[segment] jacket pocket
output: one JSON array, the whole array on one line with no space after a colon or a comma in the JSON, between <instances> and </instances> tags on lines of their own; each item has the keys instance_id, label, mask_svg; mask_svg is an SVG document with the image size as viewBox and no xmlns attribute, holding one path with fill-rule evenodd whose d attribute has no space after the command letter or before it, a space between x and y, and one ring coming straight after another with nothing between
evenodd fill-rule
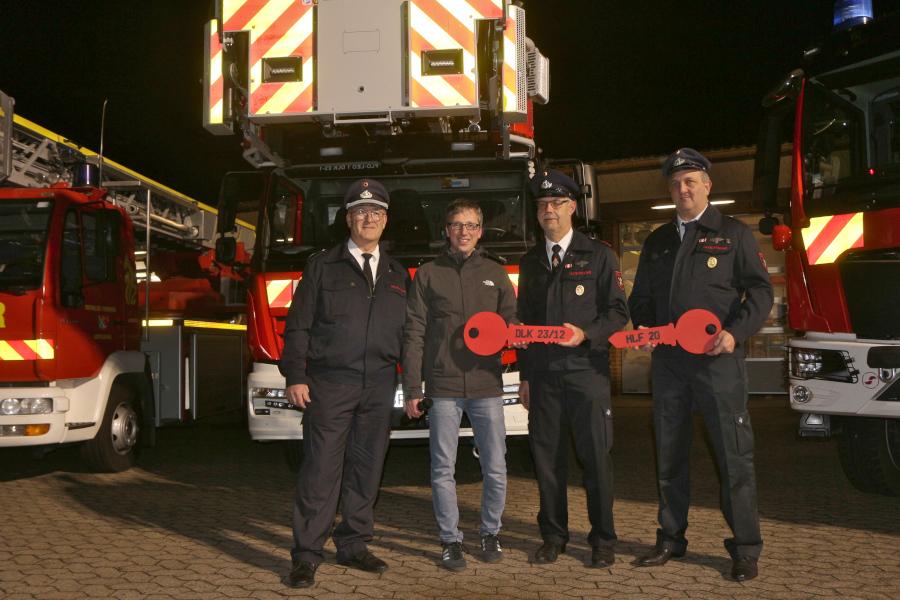
<instances>
[{"instance_id":1,"label":"jacket pocket","mask_svg":"<svg viewBox=\"0 0 900 600\"><path fill-rule=\"evenodd\" d=\"M322 306L321 317L332 322L335 317L344 316L350 314L351 310L353 297L357 292L358 285L356 281L344 278L335 278L331 279L324 279L321 288L321 296Z\"/></svg>"}]
</instances>

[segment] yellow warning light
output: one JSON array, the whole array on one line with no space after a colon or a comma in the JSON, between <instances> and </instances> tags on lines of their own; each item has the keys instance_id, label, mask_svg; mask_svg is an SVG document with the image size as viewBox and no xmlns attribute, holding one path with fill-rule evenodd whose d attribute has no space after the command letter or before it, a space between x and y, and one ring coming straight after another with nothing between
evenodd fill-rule
<instances>
[{"instance_id":1,"label":"yellow warning light","mask_svg":"<svg viewBox=\"0 0 900 600\"><path fill-rule=\"evenodd\" d=\"M30 424L25 426L24 431L24 436L38 436L43 435L49 432L50 428L50 424Z\"/></svg>"}]
</instances>

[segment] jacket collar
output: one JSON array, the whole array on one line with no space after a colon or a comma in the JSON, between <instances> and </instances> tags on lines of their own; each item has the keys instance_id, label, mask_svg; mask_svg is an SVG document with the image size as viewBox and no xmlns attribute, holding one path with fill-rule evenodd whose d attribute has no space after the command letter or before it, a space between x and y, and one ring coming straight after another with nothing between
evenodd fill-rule
<instances>
[{"instance_id":1,"label":"jacket collar","mask_svg":"<svg viewBox=\"0 0 900 600\"><path fill-rule=\"evenodd\" d=\"M711 204L706 207L706 208L698 220L699 226L707 230L714 231L719 231L722 225L723 215L716 207ZM676 233L677 237L678 223L677 214L672 221L673 225L672 228Z\"/></svg>"}]
</instances>

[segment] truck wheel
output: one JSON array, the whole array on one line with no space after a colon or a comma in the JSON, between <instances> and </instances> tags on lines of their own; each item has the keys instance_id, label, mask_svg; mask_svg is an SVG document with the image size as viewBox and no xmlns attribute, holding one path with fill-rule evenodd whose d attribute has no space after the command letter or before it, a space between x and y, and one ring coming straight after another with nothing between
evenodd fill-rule
<instances>
[{"instance_id":1,"label":"truck wheel","mask_svg":"<svg viewBox=\"0 0 900 600\"><path fill-rule=\"evenodd\" d=\"M291 471L295 473L298 473L303 460L303 444L302 440L289 440L284 442L284 452L286 461Z\"/></svg>"},{"instance_id":2,"label":"truck wheel","mask_svg":"<svg viewBox=\"0 0 900 600\"><path fill-rule=\"evenodd\" d=\"M900 495L900 420L892 419L853 418L844 420L844 432L839 441L839 452L843 470L853 486L863 492L881 494L891 496Z\"/></svg>"},{"instance_id":3,"label":"truck wheel","mask_svg":"<svg viewBox=\"0 0 900 600\"><path fill-rule=\"evenodd\" d=\"M114 383L111 389L103 421L95 438L84 443L81 449L83 459L91 470L99 472L122 472L134 466L140 433L140 418L132 390L124 385Z\"/></svg>"}]
</instances>

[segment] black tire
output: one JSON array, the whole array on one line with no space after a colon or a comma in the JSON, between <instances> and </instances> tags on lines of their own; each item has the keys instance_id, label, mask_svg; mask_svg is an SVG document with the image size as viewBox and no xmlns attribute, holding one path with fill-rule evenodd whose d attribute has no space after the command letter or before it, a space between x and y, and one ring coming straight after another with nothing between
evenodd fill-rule
<instances>
[{"instance_id":1,"label":"black tire","mask_svg":"<svg viewBox=\"0 0 900 600\"><path fill-rule=\"evenodd\" d=\"M113 383L101 426L95 438L84 443L81 448L82 458L90 469L97 472L120 472L130 469L135 463L140 441L141 429L140 409L135 400L135 395L129 386Z\"/></svg>"},{"instance_id":2,"label":"black tire","mask_svg":"<svg viewBox=\"0 0 900 600\"><path fill-rule=\"evenodd\" d=\"M283 443L284 447L284 453L287 464L290 470L295 473L298 473L303 460L303 447L302 440L288 440Z\"/></svg>"},{"instance_id":3,"label":"black tire","mask_svg":"<svg viewBox=\"0 0 900 600\"><path fill-rule=\"evenodd\" d=\"M862 492L894 496L900 495L900 420L892 419L852 418L844 420L843 435L839 441L839 453L843 471L852 485Z\"/></svg>"}]
</instances>

